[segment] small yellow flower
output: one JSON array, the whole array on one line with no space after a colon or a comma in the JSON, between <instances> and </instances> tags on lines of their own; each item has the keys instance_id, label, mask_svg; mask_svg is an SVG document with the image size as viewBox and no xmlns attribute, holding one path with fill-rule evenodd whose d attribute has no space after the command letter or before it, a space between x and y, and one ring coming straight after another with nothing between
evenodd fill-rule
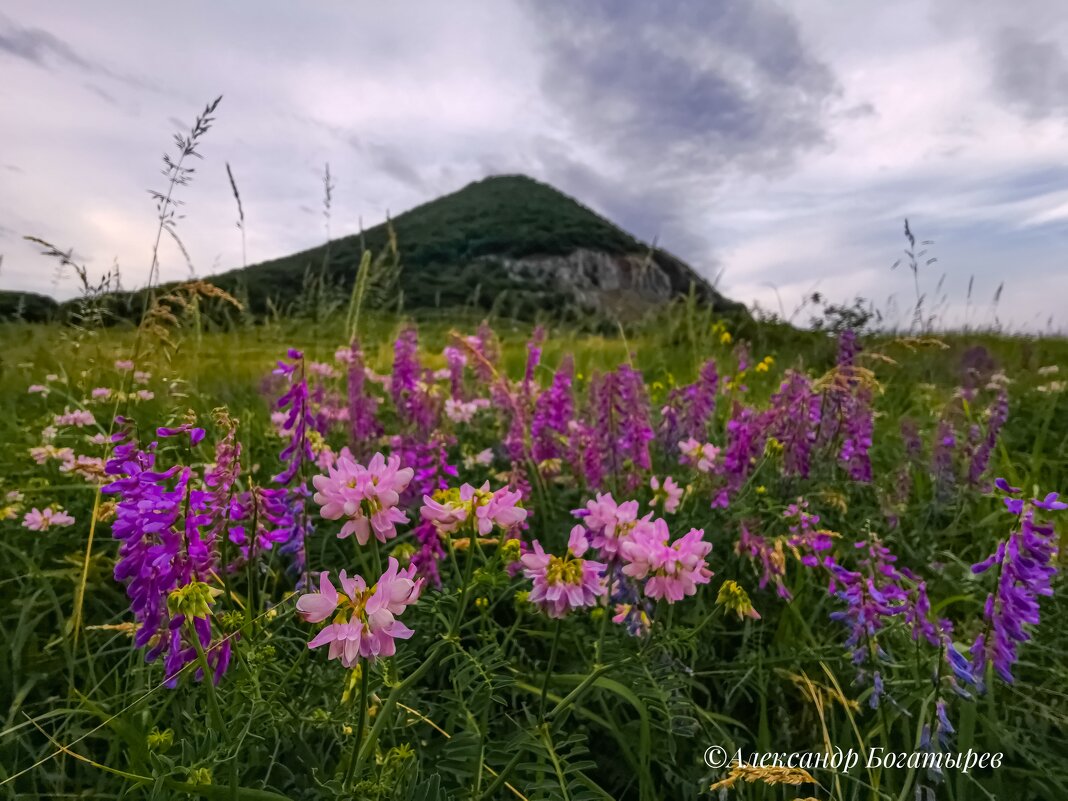
<instances>
[{"instance_id":1,"label":"small yellow flower","mask_svg":"<svg viewBox=\"0 0 1068 801\"><path fill-rule=\"evenodd\" d=\"M730 345L733 339L729 331L724 331L720 336L720 343L724 345Z\"/></svg>"},{"instance_id":2,"label":"small yellow flower","mask_svg":"<svg viewBox=\"0 0 1068 801\"><path fill-rule=\"evenodd\" d=\"M520 540L515 538L505 541L500 547L501 559L507 564L513 563L519 560L521 553Z\"/></svg>"},{"instance_id":3,"label":"small yellow flower","mask_svg":"<svg viewBox=\"0 0 1068 801\"><path fill-rule=\"evenodd\" d=\"M99 522L107 522L114 518L117 507L117 502L113 500L108 500L101 503L97 509L96 520Z\"/></svg>"},{"instance_id":4,"label":"small yellow flower","mask_svg":"<svg viewBox=\"0 0 1068 801\"><path fill-rule=\"evenodd\" d=\"M475 600L475 604L476 608L483 609L487 608L489 604L488 598L484 597L480 597Z\"/></svg>"},{"instance_id":5,"label":"small yellow flower","mask_svg":"<svg viewBox=\"0 0 1068 801\"><path fill-rule=\"evenodd\" d=\"M755 488L756 495L765 495L767 491L766 486L760 485Z\"/></svg>"},{"instance_id":6,"label":"small yellow flower","mask_svg":"<svg viewBox=\"0 0 1068 801\"><path fill-rule=\"evenodd\" d=\"M736 613L741 620L747 617L754 619L760 619L760 615L754 608L748 595L744 589L733 580L726 580L721 586L718 594L716 604Z\"/></svg>"},{"instance_id":7,"label":"small yellow flower","mask_svg":"<svg viewBox=\"0 0 1068 801\"><path fill-rule=\"evenodd\" d=\"M415 546L411 543L401 543L392 549L391 554L398 562L402 567L407 567L410 563L412 556L417 552Z\"/></svg>"},{"instance_id":8,"label":"small yellow flower","mask_svg":"<svg viewBox=\"0 0 1068 801\"><path fill-rule=\"evenodd\" d=\"M154 727L147 737L147 745L150 751L159 752L166 752L173 744L174 736L174 732L171 728L161 731L158 727Z\"/></svg>"},{"instance_id":9,"label":"small yellow flower","mask_svg":"<svg viewBox=\"0 0 1068 801\"><path fill-rule=\"evenodd\" d=\"M189 784L203 786L212 784L212 775L210 769L206 768L193 768L189 770L187 781Z\"/></svg>"},{"instance_id":10,"label":"small yellow flower","mask_svg":"<svg viewBox=\"0 0 1068 801\"><path fill-rule=\"evenodd\" d=\"M172 615L182 614L187 618L209 618L211 613L210 608L214 598L220 591L202 582L194 581L171 592L168 597L168 609Z\"/></svg>"}]
</instances>

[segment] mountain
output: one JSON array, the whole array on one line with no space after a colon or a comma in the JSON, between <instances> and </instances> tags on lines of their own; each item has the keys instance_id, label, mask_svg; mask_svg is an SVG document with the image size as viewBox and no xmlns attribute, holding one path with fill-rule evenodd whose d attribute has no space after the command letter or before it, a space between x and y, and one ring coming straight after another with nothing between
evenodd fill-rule
<instances>
[{"instance_id":1,"label":"mountain","mask_svg":"<svg viewBox=\"0 0 1068 801\"><path fill-rule=\"evenodd\" d=\"M520 174L489 177L410 210L359 235L344 237L299 253L207 277L211 283L241 299L253 314L307 314L324 306L344 307L350 297L364 249L380 255L390 246L390 224L396 237L400 269L394 286L387 292L378 284L365 302L410 310L461 307L529 319L539 315L575 320L634 317L692 291L698 301L724 312L745 313L744 305L724 298L689 265L667 252L643 243L572 198L547 185ZM135 320L145 307L145 290L110 294L102 301L111 316ZM59 318L75 313L77 300L60 305Z\"/></svg>"},{"instance_id":2,"label":"mountain","mask_svg":"<svg viewBox=\"0 0 1068 801\"><path fill-rule=\"evenodd\" d=\"M621 314L638 313L694 290L699 300L725 311L739 311L743 305L725 299L687 264L663 250L650 248L574 199L545 184L521 175L492 176L400 214L392 220L402 268L399 281L404 308L475 306L527 318L535 311L569 314L602 313ZM328 287L335 287L349 297L364 246L377 254L388 246L388 227L385 223L357 235L336 239L326 245L210 278L213 283L246 299L254 312L260 312L300 293L309 276L322 276Z\"/></svg>"},{"instance_id":3,"label":"mountain","mask_svg":"<svg viewBox=\"0 0 1068 801\"><path fill-rule=\"evenodd\" d=\"M55 300L50 297L30 292L0 290L0 321L44 322L52 318L59 306Z\"/></svg>"}]
</instances>

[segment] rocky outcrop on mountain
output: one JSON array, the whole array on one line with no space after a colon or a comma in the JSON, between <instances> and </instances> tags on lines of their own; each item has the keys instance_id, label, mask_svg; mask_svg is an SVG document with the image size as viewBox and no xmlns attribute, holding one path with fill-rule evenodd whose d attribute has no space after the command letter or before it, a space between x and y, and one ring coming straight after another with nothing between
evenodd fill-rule
<instances>
[{"instance_id":1,"label":"rocky outcrop on mountain","mask_svg":"<svg viewBox=\"0 0 1068 801\"><path fill-rule=\"evenodd\" d=\"M700 300L722 311L736 311L742 308L740 304L724 298L682 262L660 250L644 253L620 254L579 248L567 255L529 256L522 258L484 257L488 269L502 269L514 280L539 285L574 298L576 304L594 311L616 314L641 312L693 291Z\"/></svg>"}]
</instances>

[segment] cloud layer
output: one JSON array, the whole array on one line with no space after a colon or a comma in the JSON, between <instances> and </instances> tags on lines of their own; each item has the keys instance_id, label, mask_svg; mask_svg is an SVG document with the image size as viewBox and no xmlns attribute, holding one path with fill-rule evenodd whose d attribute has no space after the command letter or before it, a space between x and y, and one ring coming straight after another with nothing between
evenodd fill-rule
<instances>
[{"instance_id":1,"label":"cloud layer","mask_svg":"<svg viewBox=\"0 0 1068 801\"><path fill-rule=\"evenodd\" d=\"M341 1L300 8L273 1L249 8L190 0L182 14L112 2L43 4L12 0L0 15L0 103L5 119L0 131L0 286L71 295L73 283L60 280L20 236L30 233L76 249L96 272L119 263L127 286L145 280L155 221L148 189L160 186L160 154L210 97L225 95L178 225L198 274L240 265L241 241L224 164L230 162L245 206L250 262L313 246L326 235L321 176L327 161L336 182L328 226L337 237L490 173L520 171L550 182L645 238L684 256L735 298L790 313L813 290L843 301L857 294L907 309L913 282L889 267L901 252L904 216L940 259L922 279L929 294L945 272L946 323L1003 321L1027 328L1068 327L1056 295L1068 288L1063 256L1068 235L1068 170L1063 166L1068 117L1068 21L1058 0L904 2L841 4L834 0L682 2L661 6L636 1L402 3L354 11ZM162 257L164 279L189 274L184 257L169 243ZM1007 284L996 310L988 302L1002 280Z\"/></svg>"}]
</instances>

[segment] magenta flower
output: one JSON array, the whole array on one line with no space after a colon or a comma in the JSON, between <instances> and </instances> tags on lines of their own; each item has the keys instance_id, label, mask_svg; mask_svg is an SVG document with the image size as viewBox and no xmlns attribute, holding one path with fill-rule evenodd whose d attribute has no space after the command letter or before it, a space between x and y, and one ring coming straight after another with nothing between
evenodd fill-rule
<instances>
[{"instance_id":1,"label":"magenta flower","mask_svg":"<svg viewBox=\"0 0 1068 801\"><path fill-rule=\"evenodd\" d=\"M533 581L533 589L528 599L538 606L551 618L562 618L572 609L594 606L597 598L605 594L607 589L602 579L606 567L603 563L581 558L590 546L583 525L575 525L571 532L568 544L568 552L562 557L547 554L536 539L533 543L533 553L527 553L521 557L524 575Z\"/></svg>"},{"instance_id":2,"label":"magenta flower","mask_svg":"<svg viewBox=\"0 0 1068 801\"><path fill-rule=\"evenodd\" d=\"M646 530L622 544L621 554L626 562L623 568L623 574L635 579L646 579L644 590L648 597L673 603L696 593L697 585L708 583L713 573L706 567L706 558L713 545L704 541L704 530L694 528L673 543L669 543L669 533L667 525L663 519L657 519L650 530Z\"/></svg>"},{"instance_id":3,"label":"magenta flower","mask_svg":"<svg viewBox=\"0 0 1068 801\"><path fill-rule=\"evenodd\" d=\"M665 513L672 514L676 512L681 502L684 491L674 480L671 476L667 476L662 483L655 475L650 480L650 486L654 493L654 497L651 505L655 506L661 503Z\"/></svg>"},{"instance_id":4,"label":"magenta flower","mask_svg":"<svg viewBox=\"0 0 1068 801\"><path fill-rule=\"evenodd\" d=\"M22 525L26 528L33 531L46 531L54 527L65 527L73 524L76 520L62 509L46 508L42 511L34 507L23 518Z\"/></svg>"},{"instance_id":5,"label":"magenta flower","mask_svg":"<svg viewBox=\"0 0 1068 801\"><path fill-rule=\"evenodd\" d=\"M55 415L53 421L54 426L72 426L81 427L95 425L96 421L92 413L87 410L77 410L71 411L67 410L63 414Z\"/></svg>"},{"instance_id":6,"label":"magenta flower","mask_svg":"<svg viewBox=\"0 0 1068 801\"><path fill-rule=\"evenodd\" d=\"M469 401L458 401L451 398L446 398L444 406L445 416L451 421L455 423L470 423L479 410L490 407L490 401L485 398L481 398Z\"/></svg>"},{"instance_id":7,"label":"magenta flower","mask_svg":"<svg viewBox=\"0 0 1068 801\"><path fill-rule=\"evenodd\" d=\"M585 509L574 510L573 514L583 519L585 525L592 534L592 545L599 550L602 558L613 560L620 554L621 544L652 526L652 513L638 518L639 505L637 501L628 501L618 504L611 495L598 493L594 500L588 501Z\"/></svg>"},{"instance_id":8,"label":"magenta flower","mask_svg":"<svg viewBox=\"0 0 1068 801\"><path fill-rule=\"evenodd\" d=\"M336 465L329 466L327 475L314 476L312 480L316 491L312 499L321 506L321 515L328 520L347 519L338 535L342 539L354 534L360 545L365 545L373 532L376 539L383 543L397 535L396 524L407 522L407 515L399 509L400 495L408 486L414 472L412 468L401 468L399 457L392 456L387 459L377 452L366 467L354 461L345 449L338 457Z\"/></svg>"},{"instance_id":9,"label":"magenta flower","mask_svg":"<svg viewBox=\"0 0 1068 801\"><path fill-rule=\"evenodd\" d=\"M719 448L709 443L701 443L692 437L678 443L680 454L680 463L691 466L703 473L714 472L720 452Z\"/></svg>"},{"instance_id":10,"label":"magenta flower","mask_svg":"<svg viewBox=\"0 0 1068 801\"><path fill-rule=\"evenodd\" d=\"M332 379L338 376L336 369L328 363L311 361L307 365L308 373L326 379Z\"/></svg>"},{"instance_id":11,"label":"magenta flower","mask_svg":"<svg viewBox=\"0 0 1068 801\"><path fill-rule=\"evenodd\" d=\"M449 501L440 502L425 494L424 503L421 509L421 517L435 526L439 532L448 534L457 531L467 518L468 510L466 506Z\"/></svg>"},{"instance_id":12,"label":"magenta flower","mask_svg":"<svg viewBox=\"0 0 1068 801\"><path fill-rule=\"evenodd\" d=\"M409 639L414 632L396 619L411 604L417 602L424 580L415 578L415 566L400 570L396 559L391 556L387 569L373 587L368 588L363 578L357 575L350 578L343 569L339 574L340 594L331 582L327 570L320 573L320 592L303 594L297 603L297 611L306 622L319 623L333 615L333 621L321 630L308 644L310 649L329 643L328 659L339 659L344 667L353 668L360 657L372 661L378 657L395 655L395 639Z\"/></svg>"},{"instance_id":13,"label":"magenta flower","mask_svg":"<svg viewBox=\"0 0 1068 801\"><path fill-rule=\"evenodd\" d=\"M527 511L518 505L522 498L522 493L505 488L490 492L488 480L478 489L468 484L463 484L459 490L450 490L438 494L438 499L425 494L421 515L423 519L432 522L441 533L454 533L466 522L470 522L479 535L486 536L496 527L505 532L509 532L521 524L527 517Z\"/></svg>"},{"instance_id":14,"label":"magenta flower","mask_svg":"<svg viewBox=\"0 0 1068 801\"><path fill-rule=\"evenodd\" d=\"M485 536L489 534L495 526L506 532L512 530L526 519L527 511L518 505L522 498L522 494L517 491L512 491L506 488L501 488L492 494L486 503L475 508L479 535ZM488 488L488 482L482 486L484 490Z\"/></svg>"},{"instance_id":15,"label":"magenta flower","mask_svg":"<svg viewBox=\"0 0 1068 801\"><path fill-rule=\"evenodd\" d=\"M114 365L116 369L123 371L128 371L133 370L134 366L134 362L131 360L120 360L115 361Z\"/></svg>"}]
</instances>

